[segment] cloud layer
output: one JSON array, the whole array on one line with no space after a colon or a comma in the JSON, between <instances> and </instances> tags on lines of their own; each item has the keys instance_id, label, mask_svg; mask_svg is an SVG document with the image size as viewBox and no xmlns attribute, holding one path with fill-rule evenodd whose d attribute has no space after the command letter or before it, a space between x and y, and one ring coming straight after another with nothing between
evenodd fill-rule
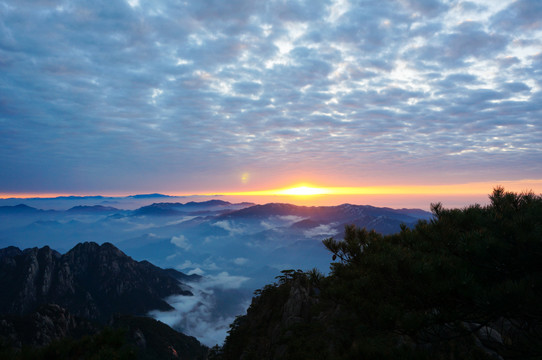
<instances>
[{"instance_id":1,"label":"cloud layer","mask_svg":"<svg viewBox=\"0 0 542 360\"><path fill-rule=\"evenodd\" d=\"M5 192L65 191L192 191L236 189L253 186L264 187L294 179L322 180L332 185L358 185L388 182L460 182L542 178L542 91L542 5L539 0L493 1L402 0L381 2L345 1L259 1L237 0L159 1L127 0L100 1L0 0L0 165L3 170L0 187Z\"/></svg>"},{"instance_id":2,"label":"cloud layer","mask_svg":"<svg viewBox=\"0 0 542 360\"><path fill-rule=\"evenodd\" d=\"M166 299L175 310L169 311L151 311L149 315L189 335L194 336L201 342L210 347L223 343L230 325L238 314L245 312L251 299L244 293L236 291L248 278L240 276L233 276L224 271L217 275L204 277L201 281L189 283L189 287L194 296L172 296ZM244 298L243 302L232 301L228 298ZM230 300L220 302L219 299L226 299Z\"/></svg>"}]
</instances>

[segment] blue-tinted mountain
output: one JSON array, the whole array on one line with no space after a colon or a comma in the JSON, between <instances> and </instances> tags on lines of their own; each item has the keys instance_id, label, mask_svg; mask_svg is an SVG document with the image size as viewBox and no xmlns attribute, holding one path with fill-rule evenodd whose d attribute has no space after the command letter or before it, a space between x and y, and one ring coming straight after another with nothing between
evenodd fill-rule
<instances>
[{"instance_id":1,"label":"blue-tinted mountain","mask_svg":"<svg viewBox=\"0 0 542 360\"><path fill-rule=\"evenodd\" d=\"M24 204L18 204L20 205L8 206L0 206L0 214L13 215L23 215L34 214L39 213L44 211Z\"/></svg>"},{"instance_id":2,"label":"blue-tinted mountain","mask_svg":"<svg viewBox=\"0 0 542 360\"><path fill-rule=\"evenodd\" d=\"M292 228L301 229L307 229L324 224L331 224L341 231L348 224L352 224L386 234L392 233L400 230L400 225L403 224L410 226L414 225L418 220L431 218L432 214L423 210L415 209L394 209L383 207L377 207L366 205L358 205L344 204L336 206L298 206L290 204L278 203L271 203L263 205L256 205L222 215L217 219L224 220L243 221L250 224L272 217L280 217L293 216L303 219L293 223Z\"/></svg>"},{"instance_id":3,"label":"blue-tinted mountain","mask_svg":"<svg viewBox=\"0 0 542 360\"><path fill-rule=\"evenodd\" d=\"M336 206L300 206L282 203L271 203L263 205L257 205L249 207L224 215L225 218L239 218L244 217L248 218L253 217L255 218L273 216L286 216L293 215L305 217L315 220L340 220L344 221L358 218L366 216L374 217L385 216L392 218L400 219L404 218L413 220L421 218L429 218L431 213L416 209L393 209L385 207L377 207L366 205L358 205L344 204Z\"/></svg>"},{"instance_id":4,"label":"blue-tinted mountain","mask_svg":"<svg viewBox=\"0 0 542 360\"><path fill-rule=\"evenodd\" d=\"M36 200L55 199L76 200L88 200L92 199L93 200L97 200L109 198L110 197L106 197L99 195L79 196L73 195L69 195L71 196L60 196L52 198L32 198L32 200Z\"/></svg>"},{"instance_id":5,"label":"blue-tinted mountain","mask_svg":"<svg viewBox=\"0 0 542 360\"><path fill-rule=\"evenodd\" d=\"M142 194L132 195L128 196L128 197L136 199L158 198L168 198L173 196L156 193L153 193L151 194Z\"/></svg>"},{"instance_id":6,"label":"blue-tinted mountain","mask_svg":"<svg viewBox=\"0 0 542 360\"><path fill-rule=\"evenodd\" d=\"M69 213L82 214L94 214L115 213L120 211L122 211L118 209L113 207L108 206L96 205L91 206L79 205L80 206L75 206L65 211Z\"/></svg>"},{"instance_id":7,"label":"blue-tinted mountain","mask_svg":"<svg viewBox=\"0 0 542 360\"><path fill-rule=\"evenodd\" d=\"M202 276L200 275L194 274L188 275L184 273L174 269L169 268L163 270L164 272L173 278L174 278L182 282L192 282L201 280Z\"/></svg>"},{"instance_id":8,"label":"blue-tinted mountain","mask_svg":"<svg viewBox=\"0 0 542 360\"><path fill-rule=\"evenodd\" d=\"M254 204L245 202L243 203L233 204L229 202L220 200L210 200L202 202L174 203L154 203L150 205L139 208L134 211L134 215L168 216L184 215L188 213L197 214L208 214L211 212L218 212L222 211L227 212L234 211L255 205Z\"/></svg>"},{"instance_id":9,"label":"blue-tinted mountain","mask_svg":"<svg viewBox=\"0 0 542 360\"><path fill-rule=\"evenodd\" d=\"M183 215L183 212L179 210L183 204L179 203L153 203L153 204L141 207L138 209L134 210L133 215L141 215L162 216L168 216Z\"/></svg>"},{"instance_id":10,"label":"blue-tinted mountain","mask_svg":"<svg viewBox=\"0 0 542 360\"><path fill-rule=\"evenodd\" d=\"M305 219L292 224L291 227L293 229L305 229L305 230L313 228L318 226L322 224L320 221L316 221L311 219Z\"/></svg>"}]
</instances>

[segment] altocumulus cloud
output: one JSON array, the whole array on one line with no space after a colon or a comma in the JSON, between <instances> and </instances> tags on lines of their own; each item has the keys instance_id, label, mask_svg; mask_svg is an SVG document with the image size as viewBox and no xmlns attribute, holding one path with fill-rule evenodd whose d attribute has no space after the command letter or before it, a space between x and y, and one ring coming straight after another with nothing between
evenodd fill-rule
<instances>
[{"instance_id":1,"label":"altocumulus cloud","mask_svg":"<svg viewBox=\"0 0 542 360\"><path fill-rule=\"evenodd\" d=\"M298 172L341 177L347 182L359 179L369 182L393 175L395 179L431 178L435 181L476 181L542 177L542 130L540 53L542 34L542 8L539 0L498 1L453 1L449 0L362 2L343 0L315 1L210 1L92 1L88 2L5 0L0 2L0 97L0 165L3 170L0 185L3 191L67 191L120 190L149 186L166 190L212 188L218 174L224 187L239 184L241 172L250 169L252 181L272 184L275 178Z\"/></svg>"}]
</instances>

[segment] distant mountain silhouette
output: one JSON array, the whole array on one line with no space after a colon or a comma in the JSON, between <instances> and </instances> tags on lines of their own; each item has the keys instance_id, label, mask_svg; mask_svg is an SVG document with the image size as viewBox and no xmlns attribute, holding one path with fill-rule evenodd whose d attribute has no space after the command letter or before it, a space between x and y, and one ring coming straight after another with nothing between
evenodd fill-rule
<instances>
[{"instance_id":1,"label":"distant mountain silhouette","mask_svg":"<svg viewBox=\"0 0 542 360\"><path fill-rule=\"evenodd\" d=\"M210 211L234 211L255 205L254 204L245 202L236 204L233 204L229 202L220 200L208 200L210 201L198 202L189 202L185 204L179 203L156 203L136 209L134 212L135 215L143 215L166 216L182 215L188 213L192 213Z\"/></svg>"},{"instance_id":2,"label":"distant mountain silhouette","mask_svg":"<svg viewBox=\"0 0 542 360\"><path fill-rule=\"evenodd\" d=\"M291 228L298 229L308 229L323 224L329 224L333 223L335 227L341 231L346 224L352 224L386 234L395 232L399 230L401 224L411 226L421 219L428 219L432 217L432 213L417 209L394 209L383 207L377 207L366 205L358 205L344 204L336 206L298 206L290 204L280 203L271 203L263 205L257 205L228 213L218 217L218 220L259 221L270 217L295 216L304 219L293 224Z\"/></svg>"},{"instance_id":3,"label":"distant mountain silhouette","mask_svg":"<svg viewBox=\"0 0 542 360\"><path fill-rule=\"evenodd\" d=\"M142 215L163 216L168 216L181 215L184 213L179 210L183 204L179 203L153 203L153 204L141 207L133 211L133 215Z\"/></svg>"},{"instance_id":4,"label":"distant mountain silhouette","mask_svg":"<svg viewBox=\"0 0 542 360\"><path fill-rule=\"evenodd\" d=\"M305 219L294 223L291 227L291 228L298 229L308 229L321 225L321 222L312 220L310 219Z\"/></svg>"},{"instance_id":5,"label":"distant mountain silhouette","mask_svg":"<svg viewBox=\"0 0 542 360\"><path fill-rule=\"evenodd\" d=\"M48 199L56 199L75 200L91 200L89 199L96 200L108 198L100 195L79 196L77 196L71 195L73 196L60 196L52 198L31 198L34 199L41 199L39 200Z\"/></svg>"},{"instance_id":6,"label":"distant mountain silhouette","mask_svg":"<svg viewBox=\"0 0 542 360\"><path fill-rule=\"evenodd\" d=\"M153 194L143 194L131 195L127 197L138 199L155 198L166 198L173 197L173 196L156 193L151 193Z\"/></svg>"},{"instance_id":7,"label":"distant mountain silhouette","mask_svg":"<svg viewBox=\"0 0 542 360\"><path fill-rule=\"evenodd\" d=\"M81 205L79 206L75 206L67 210L66 211L70 213L85 214L89 214L110 213L115 213L120 211L122 211L118 209L113 207L107 206L98 205L88 206Z\"/></svg>"},{"instance_id":8,"label":"distant mountain silhouette","mask_svg":"<svg viewBox=\"0 0 542 360\"><path fill-rule=\"evenodd\" d=\"M0 206L0 215L3 214L15 215L19 214L23 215L34 214L44 212L44 210L43 210L28 206L24 204L18 204L20 205L8 206Z\"/></svg>"}]
</instances>

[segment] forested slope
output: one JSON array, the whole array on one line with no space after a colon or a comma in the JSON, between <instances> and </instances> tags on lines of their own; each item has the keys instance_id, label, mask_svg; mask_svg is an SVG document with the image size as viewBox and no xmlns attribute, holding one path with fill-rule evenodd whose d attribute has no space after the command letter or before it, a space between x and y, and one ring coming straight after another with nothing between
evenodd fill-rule
<instances>
[{"instance_id":1,"label":"forested slope","mask_svg":"<svg viewBox=\"0 0 542 360\"><path fill-rule=\"evenodd\" d=\"M475 205L462 209L445 209L439 204L432 205L434 220L420 221L412 230L404 226L399 233L386 236L353 227L347 227L344 240L326 239L323 244L330 250L333 261L330 275L325 277L317 272L287 271L275 283L258 291L246 315L237 318L223 347L214 349L212 356L221 359L497 359L525 359L542 357L542 218L542 197L529 193L515 194L496 188L490 197L491 203L486 206Z\"/></svg>"}]
</instances>

